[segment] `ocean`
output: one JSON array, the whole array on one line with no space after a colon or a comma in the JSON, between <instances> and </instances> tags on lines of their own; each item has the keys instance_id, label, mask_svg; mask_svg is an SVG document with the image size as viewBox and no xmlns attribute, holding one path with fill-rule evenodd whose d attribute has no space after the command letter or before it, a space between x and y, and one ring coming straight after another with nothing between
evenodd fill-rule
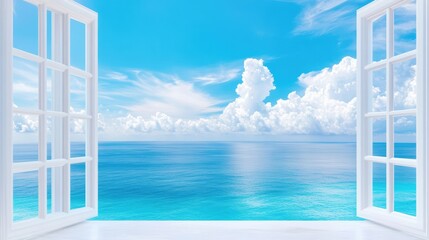
<instances>
[{"instance_id":1,"label":"ocean","mask_svg":"<svg viewBox=\"0 0 429 240\"><path fill-rule=\"evenodd\" d=\"M356 150L355 143L301 143L279 142L100 142L99 147L99 215L95 220L359 220L356 216ZM15 174L15 220L22 220L37 216L37 173ZM395 210L415 216L415 169L395 167ZM84 207L84 164L71 167L71 183L72 208ZM385 207L385 167L380 163L374 167L374 206ZM15 148L16 159L30 159L34 145L20 145ZM415 144L399 144L395 147L400 154L410 157L415 156ZM83 145L74 147L76 156L84 149ZM378 151L382 151L383 146L377 146ZM47 211L51 211L49 202ZM48 179L52 175L49 170Z\"/></svg>"}]
</instances>

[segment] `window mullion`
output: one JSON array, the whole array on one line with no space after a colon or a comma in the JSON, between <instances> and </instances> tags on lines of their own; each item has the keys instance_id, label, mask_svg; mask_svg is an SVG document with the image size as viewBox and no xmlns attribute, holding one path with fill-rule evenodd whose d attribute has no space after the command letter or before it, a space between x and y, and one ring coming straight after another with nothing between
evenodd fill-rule
<instances>
[{"instance_id":1,"label":"window mullion","mask_svg":"<svg viewBox=\"0 0 429 240\"><path fill-rule=\"evenodd\" d=\"M393 11L390 7L386 12L386 24L387 22L386 31L386 57L387 61L386 72L387 76L386 77L387 108L386 121L387 126L386 127L387 163L386 168L386 207L388 212L394 212L394 164L390 161L393 157L394 147L394 128L393 117L390 113L393 109L393 72L393 68L392 64L390 60L394 54L394 20Z\"/></svg>"},{"instance_id":2,"label":"window mullion","mask_svg":"<svg viewBox=\"0 0 429 240\"><path fill-rule=\"evenodd\" d=\"M52 31L51 35L52 49L51 48L53 59L56 62L63 63L63 56L62 52L63 40L63 16L59 13L54 13L52 19ZM63 208L62 199L62 181L63 177L61 168L52 168L52 208L53 212L61 212ZM64 159L63 148L62 123L62 119L53 118L51 146L52 156L53 159ZM52 77L53 100L52 98L54 111L61 112L63 111L63 98L62 94L63 90L62 73L55 71Z\"/></svg>"},{"instance_id":3,"label":"window mullion","mask_svg":"<svg viewBox=\"0 0 429 240\"><path fill-rule=\"evenodd\" d=\"M70 79L69 75L70 59L70 18L68 14L65 14L63 20L63 58L64 64L69 67L64 71L63 76L63 111L68 114L63 119L63 127L62 129L63 139L62 143L63 147L63 158L67 160L67 164L63 168L63 180L62 184L63 188L63 211L68 212L70 211L70 196L71 192L70 185L71 178L70 177L70 138L69 129L70 119L69 115L70 111Z\"/></svg>"},{"instance_id":4,"label":"window mullion","mask_svg":"<svg viewBox=\"0 0 429 240\"><path fill-rule=\"evenodd\" d=\"M98 143L97 135L98 127L98 94L98 81L97 77L98 73L98 58L97 60L98 50L97 42L98 44L97 34L98 23L96 20L86 25L86 70L93 76L87 80L87 96L86 100L87 106L87 112L92 118L86 121L90 124L87 124L88 128L86 138L87 146L86 154L93 159L86 164L86 205L98 211L98 205Z\"/></svg>"},{"instance_id":5,"label":"window mullion","mask_svg":"<svg viewBox=\"0 0 429 240\"><path fill-rule=\"evenodd\" d=\"M47 217L47 173L46 162L47 158L46 139L46 88L46 65L44 60L39 65L39 108L43 113L39 117L39 161L44 163L39 170L38 182L39 186L38 190L39 198L38 196L39 204L39 217L43 219ZM45 4L38 5L39 11L38 17L39 23L39 53L40 57L46 60L46 37L47 33L46 26L46 8Z\"/></svg>"},{"instance_id":6,"label":"window mullion","mask_svg":"<svg viewBox=\"0 0 429 240\"><path fill-rule=\"evenodd\" d=\"M416 24L416 31L421 33L417 35L416 44L416 60L418 68L417 69L417 96L416 115L417 133L416 148L417 152L416 159L417 163L416 176L417 183L416 188L416 215L420 222L427 225L428 217L427 193L428 189L427 184L428 165L426 160L427 158L429 129L427 121L428 115L429 100L427 94L429 89L429 85L427 81L428 75L427 69L428 63L429 50L427 46L429 29L428 18L429 3L426 1L417 1ZM422 227L426 228L429 226L424 226Z\"/></svg>"}]
</instances>

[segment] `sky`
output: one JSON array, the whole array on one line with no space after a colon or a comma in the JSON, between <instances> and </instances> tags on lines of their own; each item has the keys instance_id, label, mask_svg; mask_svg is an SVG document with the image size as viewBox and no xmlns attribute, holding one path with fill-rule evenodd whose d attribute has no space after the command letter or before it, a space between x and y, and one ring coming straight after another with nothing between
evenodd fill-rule
<instances>
[{"instance_id":1,"label":"sky","mask_svg":"<svg viewBox=\"0 0 429 240\"><path fill-rule=\"evenodd\" d=\"M125 1L76 0L99 13L99 128L101 140L139 140L176 139L180 140L241 139L282 139L303 140L328 139L349 141L354 139L356 123L356 42L355 11L371 1L367 0L189 0L184 1L168 0L129 0ZM24 19L16 7L15 46L37 54L37 43L28 40L28 36L37 34L37 26L29 16L36 16L37 12L23 6L21 13L26 12ZM73 21L71 25L72 47L71 64L77 67L84 67L83 58L82 25ZM413 83L414 72L410 70L404 74L404 89L409 89L398 100L403 108L413 107ZM74 112L82 111L82 84L74 80L71 99ZM22 63L15 75L24 79L26 74L36 74L37 67ZM403 30L397 39L406 49L413 38L408 30ZM374 102L377 106L384 103L383 97L381 93ZM14 102L26 106L35 102L29 98L27 102ZM402 67L412 69L413 62L404 63ZM376 41L384 42L383 36L377 36ZM27 84L25 89L31 92L33 88ZM375 89L383 93L383 86ZM29 124L20 124L30 130ZM27 93L21 90L17 95Z\"/></svg>"}]
</instances>

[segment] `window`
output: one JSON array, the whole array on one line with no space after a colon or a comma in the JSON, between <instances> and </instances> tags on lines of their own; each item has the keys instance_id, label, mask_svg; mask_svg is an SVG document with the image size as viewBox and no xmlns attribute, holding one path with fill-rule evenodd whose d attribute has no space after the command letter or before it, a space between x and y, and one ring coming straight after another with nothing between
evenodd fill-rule
<instances>
[{"instance_id":1,"label":"window","mask_svg":"<svg viewBox=\"0 0 429 240\"><path fill-rule=\"evenodd\" d=\"M427 28L426 16L428 11L427 1L421 0L379 0L371 3L358 11L358 119L357 139L358 149L357 155L358 167L358 216L421 236L426 236L427 226L426 180L427 170L426 165L427 157L426 153L427 145L427 121L426 114L428 105L426 97L428 84L424 65L427 60L426 52L427 46L426 36Z\"/></svg>"},{"instance_id":2,"label":"window","mask_svg":"<svg viewBox=\"0 0 429 240\"><path fill-rule=\"evenodd\" d=\"M98 159L97 140L97 14L72 1L61 0L57 1L39 0L34 1L16 0L4 0L0 4L0 104L2 113L0 117L0 146L0 240L27 237L73 224L95 216L98 210L97 197L97 163Z\"/></svg>"}]
</instances>

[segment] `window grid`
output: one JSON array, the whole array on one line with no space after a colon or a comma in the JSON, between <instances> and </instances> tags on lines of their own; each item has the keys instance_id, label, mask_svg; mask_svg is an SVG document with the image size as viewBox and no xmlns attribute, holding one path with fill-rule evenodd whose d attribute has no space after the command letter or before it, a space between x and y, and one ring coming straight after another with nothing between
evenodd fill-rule
<instances>
[{"instance_id":1,"label":"window grid","mask_svg":"<svg viewBox=\"0 0 429 240\"><path fill-rule=\"evenodd\" d=\"M403 62L417 57L416 53L416 49L399 55L394 56L394 10L397 6L386 9L383 13L378 15L376 19L385 14L386 18L386 58L377 62L372 62L373 56L372 57L373 49L371 46L368 62L371 63L364 67L370 77L372 72L384 68L386 69L386 94L387 98L386 105L386 111L378 112L369 111L364 114L368 125L372 125L369 123L375 119L386 118L386 157L373 156L372 147L367 148L368 152L364 158L365 161L381 163L386 164L386 210L390 213L394 212L394 166L401 166L415 168L417 167L417 159L412 159L398 158L394 156L395 149L394 130L394 118L397 116L416 116L418 109L394 110L394 81L393 64ZM372 92L372 84L368 84L368 92ZM374 21L371 21L370 25L372 30ZM372 78L369 79L372 83Z\"/></svg>"},{"instance_id":2,"label":"window grid","mask_svg":"<svg viewBox=\"0 0 429 240\"><path fill-rule=\"evenodd\" d=\"M10 0L2 0L0 5L0 79L0 105L2 113L0 119L1 136L0 155L0 240L17 239L25 239L80 222L97 215L97 203L98 199L97 178L98 171L97 166L97 138L96 134L97 116L97 84L98 76L97 39L98 17L96 13L73 1L63 0L22 0L18 1ZM66 73L84 77L91 82L91 88L88 92L91 98L86 115L72 117L81 117L89 122L87 139L90 139L85 165L89 166L86 177L87 187L87 199L85 208L67 213L62 209L65 193L61 190L63 182L62 170L45 172L49 169L57 169L67 165L73 164L76 160L66 157L64 148L68 148L63 140L52 150L55 161L46 161L46 150L42 143L46 143L46 119L52 116L58 117L63 122L72 116L68 109L61 108L47 109L45 104L47 95L45 91L47 69L56 69L64 76ZM38 42L34 49L26 50L37 54L30 54L19 49L14 49L13 37L14 33L14 4L34 4L39 28L37 32L44 33L48 30L53 37L49 39L54 47L50 48L49 57L43 49L48 50L43 42L47 41L45 33L33 38ZM71 18L79 20L87 26L87 55L85 60L88 67L84 72L67 65L61 53L64 47L62 36L63 25L65 21L60 14L68 13ZM14 224L13 207L13 195L14 187L12 179L15 173L25 173L33 171L41 172L36 175L39 187L36 191L37 197L44 200L37 202L37 214L36 218L20 222ZM38 149L42 149L32 162L13 162L13 148L14 116L22 114L38 120L38 129L41 133L37 139L40 146ZM14 108L13 104L14 96L13 87L14 71L14 56L21 57L23 61L29 60L39 72L37 81L34 85L40 89L37 95L38 100L33 102L36 106L27 106L28 110L21 102L21 108ZM59 214L46 215L46 178L49 173L54 183L51 187L52 196L59 196L52 200L49 212L63 212ZM55 131L55 139L65 139L64 131ZM52 26L43 25L49 17L52 21ZM63 100L54 105L63 105ZM51 15L45 15L48 8ZM62 91L64 86L57 87ZM36 77L30 78L36 81Z\"/></svg>"},{"instance_id":3,"label":"window grid","mask_svg":"<svg viewBox=\"0 0 429 240\"><path fill-rule=\"evenodd\" d=\"M48 201L47 185L48 181L47 176L48 169L51 169L53 187L51 192L52 196L52 214L59 213L70 213L70 169L72 164L85 164L86 194L85 207L96 211L95 195L92 191L97 188L93 183L96 176L91 173L96 168L96 163L93 163L96 151L89 148L94 146L96 132L91 130L95 125L90 123L94 122L93 113L97 111L92 105L96 103L93 95L97 92L91 91L96 85L92 72L96 72L94 68L79 69L70 65L70 23L71 19L69 14L56 11L52 11L52 37L51 41L52 49L52 59L48 59L47 52L47 12L51 10L42 2L30 3L38 7L39 32L38 37L38 55L14 48L12 52L13 56L37 63L39 67L38 81L39 97L38 109L29 109L16 107L12 108L13 113L37 116L39 120L39 132L38 141L39 145L38 158L28 162L12 163L12 174L38 171L38 218L43 219L49 218L47 211ZM85 114L70 112L70 74L85 79L87 86L84 96L85 101ZM70 119L84 120L86 127L84 156L72 158L70 152ZM47 69L57 70L61 75L61 84L56 84L56 89L52 88L52 94L61 92L62 98L60 102L52 99L52 103L56 105L55 109L47 110ZM54 131L51 143L55 142L56 147L51 145L51 151L57 151L56 156L51 156L52 160L47 160L47 117L57 117L61 119L62 131L58 134L58 130ZM91 35L95 25L84 21L85 27L85 42L94 41L89 37L94 37L95 33ZM90 54L97 53L90 48L86 47L85 52L86 65L90 66L96 58L90 58ZM52 83L59 79L55 76L51 76ZM61 37L53 32L62 33ZM88 27L89 23L93 28ZM97 47L93 43L92 47Z\"/></svg>"},{"instance_id":4,"label":"window grid","mask_svg":"<svg viewBox=\"0 0 429 240\"><path fill-rule=\"evenodd\" d=\"M427 39L429 28L427 21L429 9L429 3L425 0L377 0L358 10L357 17L357 42L358 76L357 88L358 90L357 153L357 212L359 217L365 218L393 228L398 229L421 236L428 237L427 212L427 186L426 181L429 168L425 162L427 158L427 132L428 123L426 114L429 108L426 95L428 88L426 81L428 75L425 68L428 58L428 44ZM414 50L394 55L394 19L395 9L411 2L416 4L416 45ZM417 68L415 70L417 85L417 104L409 109L398 108L394 103L402 100L392 98L393 89L397 90L396 68L399 64L415 59ZM394 206L395 197L394 188L395 183L394 168L400 166L416 170L415 180L416 184L415 201L416 206L415 210L416 216L405 214ZM395 155L395 132L397 125L395 121L400 117L416 118L414 124L416 128L415 134L411 135L416 140L416 159L399 158L407 155ZM368 102L372 97L370 89L372 72L386 67L386 89L387 94L386 109L376 113ZM373 205L373 163L383 163L386 167L386 205L383 209ZM386 20L385 59L373 61L373 21L385 16ZM373 143L376 138L371 124L374 119L386 119L386 155L376 156L382 154L373 151ZM377 134L377 139L382 135Z\"/></svg>"}]
</instances>

